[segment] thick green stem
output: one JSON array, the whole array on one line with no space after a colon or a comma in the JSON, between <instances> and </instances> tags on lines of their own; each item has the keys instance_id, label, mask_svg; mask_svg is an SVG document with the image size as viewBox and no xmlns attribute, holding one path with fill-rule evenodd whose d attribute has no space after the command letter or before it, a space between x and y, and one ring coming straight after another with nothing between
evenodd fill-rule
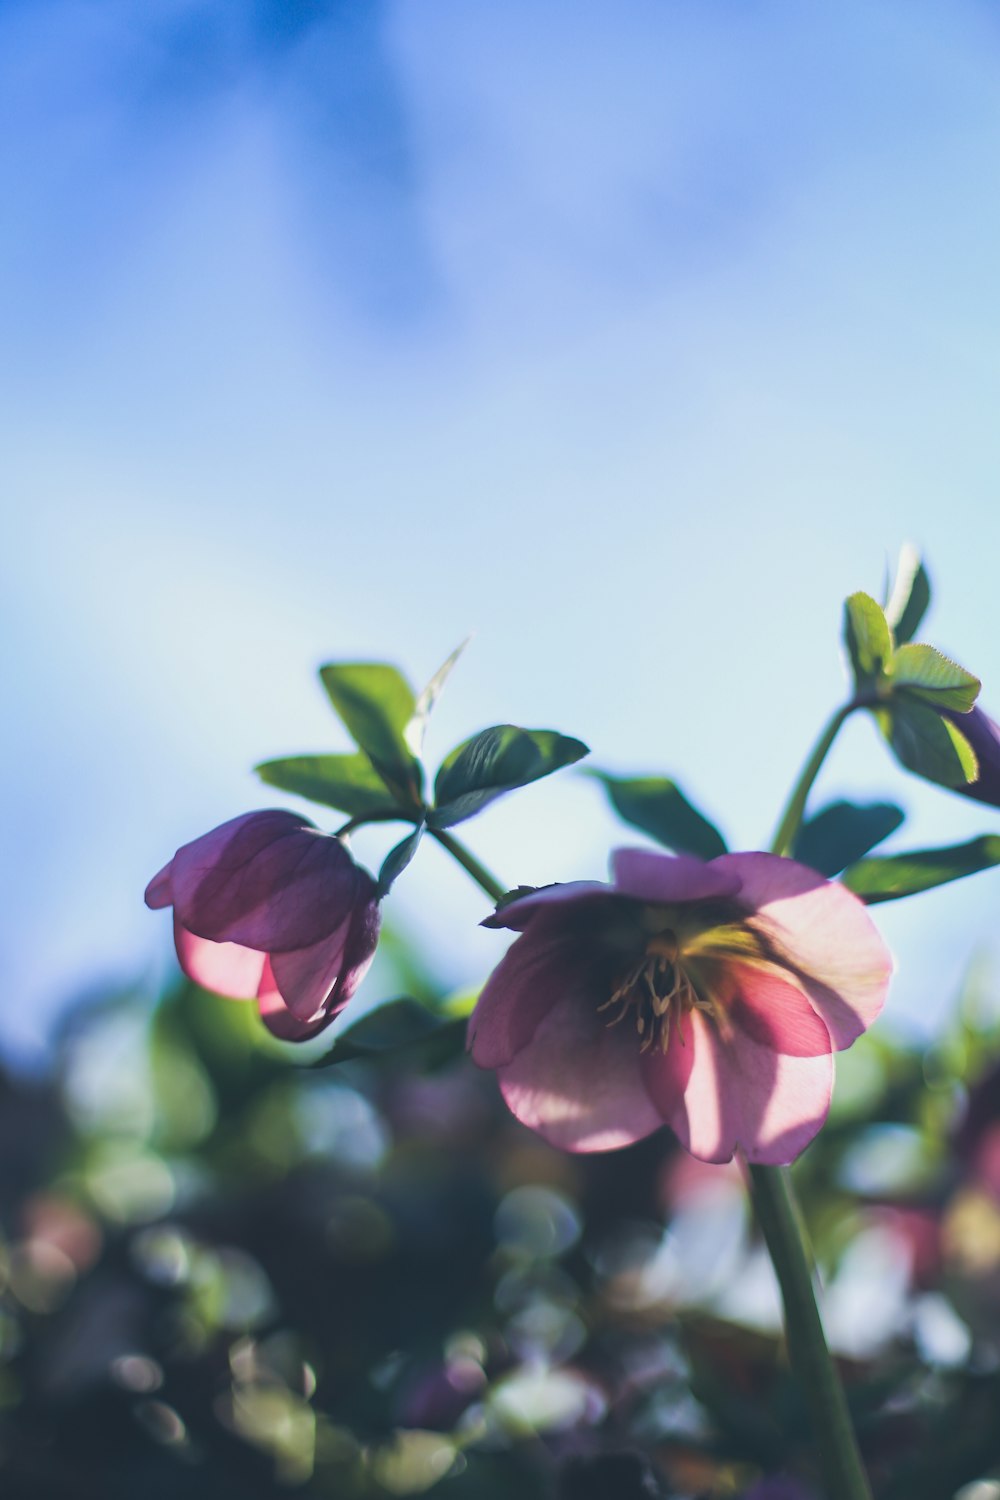
<instances>
[{"instance_id":1,"label":"thick green stem","mask_svg":"<svg viewBox=\"0 0 1000 1500\"><path fill-rule=\"evenodd\" d=\"M496 879L457 838L442 829L429 830L438 843L449 852L488 896L495 902L499 902L509 889Z\"/></svg>"},{"instance_id":2,"label":"thick green stem","mask_svg":"<svg viewBox=\"0 0 1000 1500\"><path fill-rule=\"evenodd\" d=\"M781 1289L789 1354L794 1371L800 1381L814 1431L824 1486L831 1500L871 1500L871 1492L855 1438L842 1385L827 1345L815 1292L811 1252L787 1167L756 1166L749 1167L754 1207ZM840 728L852 712L866 704L856 697L836 711L822 732L792 792L772 843L772 852L785 855L792 846L803 819L808 796Z\"/></svg>"},{"instance_id":3,"label":"thick green stem","mask_svg":"<svg viewBox=\"0 0 1000 1500\"><path fill-rule=\"evenodd\" d=\"M842 1385L827 1346L816 1299L806 1233L794 1196L787 1167L750 1166L752 1196L757 1219L769 1251L782 1294L789 1357L801 1385L813 1427L824 1487L832 1500L871 1500L871 1491L856 1442Z\"/></svg>"},{"instance_id":4,"label":"thick green stem","mask_svg":"<svg viewBox=\"0 0 1000 1500\"><path fill-rule=\"evenodd\" d=\"M787 854L792 845L801 824L809 794L826 757L840 729L850 714L863 705L857 699L853 699L836 711L824 729L803 769L786 806L771 846L772 852L779 854Z\"/></svg>"}]
</instances>

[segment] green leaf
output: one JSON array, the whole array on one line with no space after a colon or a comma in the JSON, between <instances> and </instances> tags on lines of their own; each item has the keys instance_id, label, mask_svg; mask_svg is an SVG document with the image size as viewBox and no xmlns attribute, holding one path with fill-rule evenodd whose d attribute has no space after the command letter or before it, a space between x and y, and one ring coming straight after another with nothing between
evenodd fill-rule
<instances>
[{"instance_id":1,"label":"green leaf","mask_svg":"<svg viewBox=\"0 0 1000 1500\"><path fill-rule=\"evenodd\" d=\"M900 855L864 859L848 868L842 878L843 884L869 904L906 897L967 876L1000 864L1000 835L983 835L964 844L914 851Z\"/></svg>"},{"instance_id":2,"label":"green leaf","mask_svg":"<svg viewBox=\"0 0 1000 1500\"><path fill-rule=\"evenodd\" d=\"M497 725L483 731L449 752L438 772L435 784L435 809L429 814L428 821L432 827L447 828L473 815L499 796L550 774L579 760L588 753L588 747L580 741L549 730L528 730L511 725Z\"/></svg>"},{"instance_id":3,"label":"green leaf","mask_svg":"<svg viewBox=\"0 0 1000 1500\"><path fill-rule=\"evenodd\" d=\"M343 811L354 817L391 813L397 804L365 755L360 753L341 755L311 755L267 761L255 767L256 773L266 783L282 790Z\"/></svg>"},{"instance_id":4,"label":"green leaf","mask_svg":"<svg viewBox=\"0 0 1000 1500\"><path fill-rule=\"evenodd\" d=\"M931 597L930 580L919 554L911 544L905 544L901 551L894 582L885 609L886 619L898 643L906 643L912 640L930 603Z\"/></svg>"},{"instance_id":5,"label":"green leaf","mask_svg":"<svg viewBox=\"0 0 1000 1500\"><path fill-rule=\"evenodd\" d=\"M313 1065L317 1068L325 1068L357 1059L372 1060L394 1053L419 1050L422 1060L439 1062L460 1054L463 1049L467 1025L466 1018L438 1014L412 998L401 998L386 1003L369 1012L339 1034L332 1048Z\"/></svg>"},{"instance_id":6,"label":"green leaf","mask_svg":"<svg viewBox=\"0 0 1000 1500\"><path fill-rule=\"evenodd\" d=\"M894 689L935 706L963 713L971 709L979 693L981 685L980 680L930 645L909 643L901 646L896 650L888 669Z\"/></svg>"},{"instance_id":7,"label":"green leaf","mask_svg":"<svg viewBox=\"0 0 1000 1500\"><path fill-rule=\"evenodd\" d=\"M390 789L403 795L411 804L419 803L422 781L422 770L406 743L405 732L417 709L412 689L398 669L386 663L332 663L321 668L320 676L333 705L361 750L366 753Z\"/></svg>"},{"instance_id":8,"label":"green leaf","mask_svg":"<svg viewBox=\"0 0 1000 1500\"><path fill-rule=\"evenodd\" d=\"M644 832L665 846L709 860L727 852L726 842L715 826L691 804L675 781L664 777L619 778L598 770L589 773L600 781L618 815L626 822Z\"/></svg>"},{"instance_id":9,"label":"green leaf","mask_svg":"<svg viewBox=\"0 0 1000 1500\"><path fill-rule=\"evenodd\" d=\"M414 712L404 731L404 737L407 745L413 755L419 757L422 752L424 735L429 717L453 668L472 637L467 637L449 656L427 684L416 701Z\"/></svg>"},{"instance_id":10,"label":"green leaf","mask_svg":"<svg viewBox=\"0 0 1000 1500\"><path fill-rule=\"evenodd\" d=\"M844 640L858 686L868 686L878 678L893 652L892 635L884 613L875 600L865 593L857 592L848 597L844 606Z\"/></svg>"},{"instance_id":11,"label":"green leaf","mask_svg":"<svg viewBox=\"0 0 1000 1500\"><path fill-rule=\"evenodd\" d=\"M386 895L394 882L414 857L424 832L424 824L420 823L414 831L396 845L385 858L380 869L378 884L379 899Z\"/></svg>"},{"instance_id":12,"label":"green leaf","mask_svg":"<svg viewBox=\"0 0 1000 1500\"><path fill-rule=\"evenodd\" d=\"M969 741L952 722L920 703L897 699L890 708L876 711L876 717L896 756L906 768L927 779L946 786L961 786L976 779L978 772L978 761Z\"/></svg>"},{"instance_id":13,"label":"green leaf","mask_svg":"<svg viewBox=\"0 0 1000 1500\"><path fill-rule=\"evenodd\" d=\"M861 858L898 828L904 820L904 813L897 805L885 803L861 805L840 800L829 805L800 827L792 848L793 857L830 878Z\"/></svg>"}]
</instances>

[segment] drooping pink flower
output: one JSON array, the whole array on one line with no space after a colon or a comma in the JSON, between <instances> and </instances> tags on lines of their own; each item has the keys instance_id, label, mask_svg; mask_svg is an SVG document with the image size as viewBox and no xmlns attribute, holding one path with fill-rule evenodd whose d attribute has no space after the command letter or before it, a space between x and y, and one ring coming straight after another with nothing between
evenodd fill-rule
<instances>
[{"instance_id":1,"label":"drooping pink flower","mask_svg":"<svg viewBox=\"0 0 1000 1500\"><path fill-rule=\"evenodd\" d=\"M231 998L256 998L263 1021L274 1035L290 1042L308 1039L324 1028L351 998L371 964L378 938L380 915L373 878L355 864L343 842L290 811L272 810L242 814L181 848L148 885L144 898L151 909L173 906L176 950L183 970L198 984Z\"/></svg>"},{"instance_id":2,"label":"drooping pink flower","mask_svg":"<svg viewBox=\"0 0 1000 1500\"><path fill-rule=\"evenodd\" d=\"M726 1162L740 1149L751 1162L788 1163L806 1147L827 1116L833 1080L832 1052L848 1047L881 1011L891 971L891 957L862 903L852 893L796 862L765 853L727 854L708 862L629 848L613 855L613 883L582 882L546 887L505 905L484 924L520 933L484 988L470 1022L469 1047L478 1065L497 1070L502 1094L515 1116L559 1147L577 1152L625 1147L668 1123L689 1152L707 1162Z\"/></svg>"}]
</instances>

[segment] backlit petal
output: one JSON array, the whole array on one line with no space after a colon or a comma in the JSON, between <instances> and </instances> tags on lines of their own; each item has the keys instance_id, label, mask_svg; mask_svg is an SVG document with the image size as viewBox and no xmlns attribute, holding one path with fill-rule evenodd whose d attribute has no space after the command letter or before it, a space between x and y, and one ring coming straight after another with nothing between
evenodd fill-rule
<instances>
[{"instance_id":1,"label":"backlit petal","mask_svg":"<svg viewBox=\"0 0 1000 1500\"><path fill-rule=\"evenodd\" d=\"M610 1150L631 1144L659 1128L664 1121L641 1083L639 1039L628 1018L610 1029L594 1007L589 993L577 994L565 992L541 1020L529 1043L497 1074L507 1107L523 1122L559 1148L579 1152Z\"/></svg>"},{"instance_id":2,"label":"backlit petal","mask_svg":"<svg viewBox=\"0 0 1000 1500\"><path fill-rule=\"evenodd\" d=\"M312 946L337 928L354 905L358 892L358 871L344 845L291 812L273 810L242 815L180 848L171 864L171 878L175 907L186 929L216 941L232 941L267 952L290 951Z\"/></svg>"},{"instance_id":3,"label":"backlit petal","mask_svg":"<svg viewBox=\"0 0 1000 1500\"><path fill-rule=\"evenodd\" d=\"M369 898L356 908L352 918L351 927L345 951L343 967L332 997L332 1003L335 1010L341 1009L353 995L370 968L375 955L381 924L381 909L375 898L375 884L364 871L359 871L363 887L367 881L370 892Z\"/></svg>"},{"instance_id":4,"label":"backlit petal","mask_svg":"<svg viewBox=\"0 0 1000 1500\"><path fill-rule=\"evenodd\" d=\"M892 957L862 902L839 883L831 882L798 862L765 853L724 854L712 863L742 880L741 899L758 914L753 921L796 970L813 1005L826 1025L837 1051L849 1046L876 1018L882 1009L892 970Z\"/></svg>"},{"instance_id":5,"label":"backlit petal","mask_svg":"<svg viewBox=\"0 0 1000 1500\"><path fill-rule=\"evenodd\" d=\"M641 848L625 848L614 851L612 858L614 887L617 893L647 902L677 903L736 896L739 892L741 883L737 871L723 869L719 860L707 863L692 856L662 854Z\"/></svg>"},{"instance_id":6,"label":"backlit petal","mask_svg":"<svg viewBox=\"0 0 1000 1500\"><path fill-rule=\"evenodd\" d=\"M187 931L175 916L175 945L182 970L196 983L209 990L231 998L247 1000L256 996L264 967L265 955L234 943L218 943L198 937Z\"/></svg>"},{"instance_id":7,"label":"backlit petal","mask_svg":"<svg viewBox=\"0 0 1000 1500\"><path fill-rule=\"evenodd\" d=\"M489 978L469 1019L468 1046L474 1060L480 1067L491 1068L509 1064L534 1035L544 1016L562 1000L571 1000L593 1014L611 991L603 984L601 973L586 953L568 937L564 926L555 915L539 918L526 933L516 939Z\"/></svg>"},{"instance_id":8,"label":"backlit petal","mask_svg":"<svg viewBox=\"0 0 1000 1500\"><path fill-rule=\"evenodd\" d=\"M147 886L144 895L145 904L151 909L160 909L172 904L173 900L173 894L171 877L172 861L153 877Z\"/></svg>"},{"instance_id":9,"label":"backlit petal","mask_svg":"<svg viewBox=\"0 0 1000 1500\"><path fill-rule=\"evenodd\" d=\"M649 1095L688 1151L705 1162L725 1162L739 1149L751 1163L786 1164L802 1152L821 1127L828 1113L833 1081L833 1060L830 1054L813 1057L787 1057L758 1042L734 1024L726 1038L701 1014L693 1010L683 1021L683 1042L675 1032L666 1055L654 1050L643 1057L642 1075Z\"/></svg>"},{"instance_id":10,"label":"backlit petal","mask_svg":"<svg viewBox=\"0 0 1000 1500\"><path fill-rule=\"evenodd\" d=\"M278 1039L291 1042L298 1042L308 1040L315 1036L329 1024L332 1017L324 1014L310 1022L300 1021L286 1006L276 986L269 962L265 960L263 974L257 999L261 1018L266 1028Z\"/></svg>"},{"instance_id":11,"label":"backlit petal","mask_svg":"<svg viewBox=\"0 0 1000 1500\"><path fill-rule=\"evenodd\" d=\"M309 1022L321 1012L343 968L346 943L352 922L349 916L327 937L312 946L291 952L273 953L270 957L270 966L276 986L288 1010L300 1021Z\"/></svg>"},{"instance_id":12,"label":"backlit petal","mask_svg":"<svg viewBox=\"0 0 1000 1500\"><path fill-rule=\"evenodd\" d=\"M775 967L727 961L716 990L728 1017L759 1044L787 1056L810 1057L829 1053L833 1050L831 1038L826 1026L793 976Z\"/></svg>"}]
</instances>

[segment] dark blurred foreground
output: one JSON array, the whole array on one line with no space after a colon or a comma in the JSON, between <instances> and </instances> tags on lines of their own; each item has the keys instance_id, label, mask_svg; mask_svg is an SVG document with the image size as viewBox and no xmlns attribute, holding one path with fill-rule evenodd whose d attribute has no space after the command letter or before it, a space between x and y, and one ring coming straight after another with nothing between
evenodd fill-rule
<instances>
[{"instance_id":1,"label":"dark blurred foreground","mask_svg":"<svg viewBox=\"0 0 1000 1500\"><path fill-rule=\"evenodd\" d=\"M405 1048L376 1017L335 1067L267 1040L252 1010L181 985L153 1005L139 994L84 1007L61 1040L51 1081L0 1080L0 1487L10 1497L246 1497L288 1494L363 1498L418 1494L563 1500L671 1496L808 1500L817 1493L798 1392L784 1358L769 1267L752 1233L739 1171L700 1166L674 1147L666 1132L626 1152L591 1158L558 1155L507 1116L493 1082L463 1059L458 1019ZM1000 1073L1000 1029L992 976L971 977L950 1035L926 1055L875 1032L842 1059L832 1120L796 1170L827 1286L826 1311L879 1500L992 1500L1000 1473ZM436 996L408 959L407 987L433 1006Z\"/></svg>"}]
</instances>

